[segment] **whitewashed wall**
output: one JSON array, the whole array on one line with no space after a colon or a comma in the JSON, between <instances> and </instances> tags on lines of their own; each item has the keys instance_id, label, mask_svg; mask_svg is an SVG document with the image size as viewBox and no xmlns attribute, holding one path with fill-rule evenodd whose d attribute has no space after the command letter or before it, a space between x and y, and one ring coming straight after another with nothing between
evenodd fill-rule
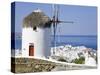
<instances>
[{"instance_id":1,"label":"whitewashed wall","mask_svg":"<svg viewBox=\"0 0 100 75\"><path fill-rule=\"evenodd\" d=\"M23 56L28 57L29 55L29 43L34 43L34 57L42 57L50 55L50 48L49 46L50 42L50 38L49 40L50 36L51 33L49 32L51 32L50 29L51 28L37 28L37 31L35 31L31 28L23 28L22 31L22 56L25 57Z\"/></svg>"}]
</instances>

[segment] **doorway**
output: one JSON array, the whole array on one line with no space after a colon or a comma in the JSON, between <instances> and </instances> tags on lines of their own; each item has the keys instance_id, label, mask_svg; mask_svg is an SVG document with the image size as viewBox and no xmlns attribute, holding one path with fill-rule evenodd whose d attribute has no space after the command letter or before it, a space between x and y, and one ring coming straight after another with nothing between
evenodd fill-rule
<instances>
[{"instance_id":1,"label":"doorway","mask_svg":"<svg viewBox=\"0 0 100 75\"><path fill-rule=\"evenodd\" d=\"M29 43L29 56L34 56L34 44L33 43Z\"/></svg>"}]
</instances>

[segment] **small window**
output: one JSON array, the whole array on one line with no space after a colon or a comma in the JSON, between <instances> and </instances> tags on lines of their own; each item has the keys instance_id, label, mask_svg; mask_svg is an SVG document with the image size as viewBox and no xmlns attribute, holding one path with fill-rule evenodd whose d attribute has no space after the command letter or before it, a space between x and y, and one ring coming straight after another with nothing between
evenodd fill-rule
<instances>
[{"instance_id":1,"label":"small window","mask_svg":"<svg viewBox=\"0 0 100 75\"><path fill-rule=\"evenodd\" d=\"M36 26L32 28L34 29L32 30L37 31L37 27Z\"/></svg>"}]
</instances>

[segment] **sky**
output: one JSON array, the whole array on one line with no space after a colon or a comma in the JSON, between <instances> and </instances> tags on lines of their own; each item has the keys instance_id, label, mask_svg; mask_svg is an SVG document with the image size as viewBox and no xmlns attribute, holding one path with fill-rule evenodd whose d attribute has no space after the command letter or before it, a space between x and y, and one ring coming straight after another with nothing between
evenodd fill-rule
<instances>
[{"instance_id":1,"label":"sky","mask_svg":"<svg viewBox=\"0 0 100 75\"><path fill-rule=\"evenodd\" d=\"M57 33L55 34L60 35L97 35L97 7L89 6L84 6L68 5L61 5L60 3L59 8L60 6L59 13L59 19L63 21L72 21L75 23L71 24L73 23L62 23L58 24L57 29ZM38 8L42 10L45 14L51 18L52 18L52 4L35 3L20 2L16 2L15 9L15 31L18 32L22 32L22 26L24 17L25 17ZM52 32L51 33L52 35Z\"/></svg>"}]
</instances>

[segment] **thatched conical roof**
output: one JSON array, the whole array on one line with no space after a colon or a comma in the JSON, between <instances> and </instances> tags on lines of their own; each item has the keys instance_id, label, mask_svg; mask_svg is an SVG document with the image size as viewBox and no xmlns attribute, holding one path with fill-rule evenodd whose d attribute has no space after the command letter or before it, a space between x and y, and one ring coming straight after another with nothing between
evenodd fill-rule
<instances>
[{"instance_id":1,"label":"thatched conical roof","mask_svg":"<svg viewBox=\"0 0 100 75\"><path fill-rule=\"evenodd\" d=\"M45 13L40 10L38 9L34 11L24 18L23 23L23 27L50 27L51 25L50 18L44 14Z\"/></svg>"}]
</instances>

